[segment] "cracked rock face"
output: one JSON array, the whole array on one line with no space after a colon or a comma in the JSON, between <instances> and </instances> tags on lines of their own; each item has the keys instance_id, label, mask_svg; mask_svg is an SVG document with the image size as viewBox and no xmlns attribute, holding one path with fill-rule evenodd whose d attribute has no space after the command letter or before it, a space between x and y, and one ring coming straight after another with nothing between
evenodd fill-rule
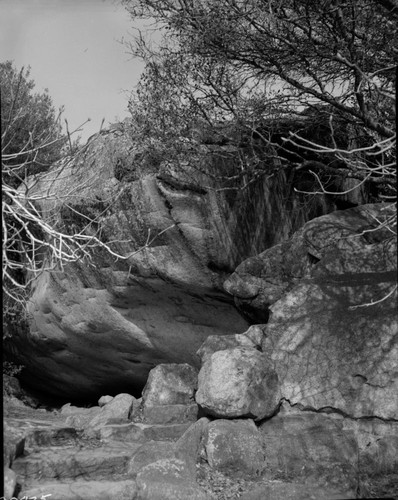
<instances>
[{"instance_id":1,"label":"cracked rock face","mask_svg":"<svg viewBox=\"0 0 398 500\"><path fill-rule=\"evenodd\" d=\"M219 184L205 172L233 168L233 155L226 149L222 151L226 165L216 165L218 155L209 154L201 172L188 164L181 170L154 162L144 154L119 127L94 136L74 159L56 165L31 186L33 195L51 194L37 203L44 217L57 218L60 228L71 233L79 232L86 226L88 218L94 220L88 231L110 244L115 253L129 257L123 260L98 250L92 257L92 263L81 261L44 273L35 281L29 306L30 330L29 334L17 333L13 336L12 350L17 363L25 366L20 378L32 388L65 398L97 397L104 393L137 392L144 386L150 369L161 363L188 363L198 366L197 350L209 335L239 334L247 329L248 323L237 311L232 299L224 290L222 284L240 261L284 237L292 229L288 212L281 201L270 195L273 187L262 180L247 191L217 191ZM264 214L263 224L258 224L258 213ZM274 222L284 220L286 225ZM296 217L299 226L303 221Z\"/></svg>"},{"instance_id":2,"label":"cracked rock face","mask_svg":"<svg viewBox=\"0 0 398 500\"><path fill-rule=\"evenodd\" d=\"M373 417L392 419L398 416L398 401L396 397L398 389L398 318L396 312L396 296L393 292L396 282L396 237L386 230L375 230L376 219L381 220L387 215L383 205L364 205L357 208L329 214L309 222L288 241L259 255L256 266L252 266L252 259L243 263L228 281L226 288L236 296L238 303L249 301L252 309L270 308L271 313L269 322L264 330L262 350L272 361L280 382L281 395L291 403L314 409L330 408L354 418ZM259 292L251 298L240 294L246 283L256 283ZM280 288L275 295L275 285Z\"/></svg>"}]
</instances>

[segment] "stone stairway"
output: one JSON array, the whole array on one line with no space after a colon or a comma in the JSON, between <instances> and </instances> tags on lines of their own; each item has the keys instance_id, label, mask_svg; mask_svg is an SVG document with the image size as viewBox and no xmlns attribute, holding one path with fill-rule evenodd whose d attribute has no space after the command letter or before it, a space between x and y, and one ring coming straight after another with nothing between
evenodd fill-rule
<instances>
[{"instance_id":1,"label":"stone stairway","mask_svg":"<svg viewBox=\"0 0 398 500\"><path fill-rule=\"evenodd\" d=\"M18 408L13 412L8 412L5 419L5 498L65 500L117 499L126 500L333 500L357 498L357 469L358 447L352 431L343 432L341 419L314 412L302 412L285 402L276 416L259 424L248 418L227 419L202 416L194 399L195 373L188 364L159 365L152 370L142 396L139 400L128 394L101 397L97 406L86 408L64 405L58 412ZM345 454L342 458L337 451L345 449Z\"/></svg>"},{"instance_id":2,"label":"stone stairway","mask_svg":"<svg viewBox=\"0 0 398 500\"><path fill-rule=\"evenodd\" d=\"M104 442L97 440L79 440L74 429L67 427L60 427L56 429L42 430L36 434L41 438L37 441L33 435L29 439L29 445L25 450L24 454L13 462L12 468L17 475L21 489L18 497L45 497L47 494L49 499L67 500L108 498L133 499L137 491L135 479L129 472L129 463L132 457L142 443L114 441ZM65 443L67 434L71 434L70 443Z\"/></svg>"},{"instance_id":3,"label":"stone stairway","mask_svg":"<svg viewBox=\"0 0 398 500\"><path fill-rule=\"evenodd\" d=\"M102 407L82 408L65 405L60 412L36 412L35 416L6 418L8 434L17 436L9 445L6 454L16 485L13 496L25 500L29 498L63 500L119 499L123 500L196 498L202 500L206 498L196 481L195 464L189 466L186 458L185 441L178 442L197 419L197 409L191 404L180 404L146 408L141 406L138 400L127 394L120 394ZM158 463L160 471L156 469Z\"/></svg>"},{"instance_id":4,"label":"stone stairway","mask_svg":"<svg viewBox=\"0 0 398 500\"><path fill-rule=\"evenodd\" d=\"M69 500L114 499L129 500L147 497L140 494L137 485L137 475L145 466L162 459L167 461L175 459L177 447L176 442L193 422L162 425L158 424L134 423L126 421L102 426L93 433L87 433L69 426L62 426L57 423L33 430L26 436L23 454L13 461L12 469L17 476L18 487L17 492L19 498L47 498L53 500Z\"/></svg>"}]
</instances>

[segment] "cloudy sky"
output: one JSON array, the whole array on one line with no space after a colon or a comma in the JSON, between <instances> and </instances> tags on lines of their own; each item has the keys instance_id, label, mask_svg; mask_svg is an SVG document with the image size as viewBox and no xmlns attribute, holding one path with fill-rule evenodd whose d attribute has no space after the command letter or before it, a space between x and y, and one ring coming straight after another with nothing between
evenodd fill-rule
<instances>
[{"instance_id":1,"label":"cloudy sky","mask_svg":"<svg viewBox=\"0 0 398 500\"><path fill-rule=\"evenodd\" d=\"M131 90L137 82L143 67L140 61L133 59L126 47L119 42L123 39L131 40L134 33L134 24L129 15L117 0L0 0L0 61L13 60L18 70L23 66L31 66L31 77L36 83L37 92L47 87L56 107L65 106L65 113L70 129L75 128L88 118L92 119L79 134L83 141L99 130L103 118L105 118L105 125L127 117L127 92Z\"/></svg>"}]
</instances>

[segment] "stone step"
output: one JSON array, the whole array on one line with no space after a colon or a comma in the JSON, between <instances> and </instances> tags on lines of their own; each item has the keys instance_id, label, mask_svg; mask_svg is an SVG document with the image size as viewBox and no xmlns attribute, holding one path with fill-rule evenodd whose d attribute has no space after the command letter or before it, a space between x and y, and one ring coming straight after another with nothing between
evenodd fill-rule
<instances>
[{"instance_id":1,"label":"stone step","mask_svg":"<svg viewBox=\"0 0 398 500\"><path fill-rule=\"evenodd\" d=\"M144 423L153 424L160 424L164 425L171 424L181 424L189 422L195 422L198 418L198 406L195 402L194 404L183 404L161 405L143 405L143 415Z\"/></svg>"},{"instance_id":2,"label":"stone step","mask_svg":"<svg viewBox=\"0 0 398 500\"><path fill-rule=\"evenodd\" d=\"M32 498L54 500L132 500L136 497L137 489L135 480L127 479L126 480L114 481L107 480L97 481L87 481L81 480L70 482L64 482L54 481L46 483L41 481L40 484L30 486L28 489L24 489L18 496L20 498Z\"/></svg>"},{"instance_id":3,"label":"stone step","mask_svg":"<svg viewBox=\"0 0 398 500\"><path fill-rule=\"evenodd\" d=\"M72 445L76 445L82 433L72 427L67 426L63 427L40 428L32 431L27 436L25 444L25 448L50 447Z\"/></svg>"},{"instance_id":4,"label":"stone step","mask_svg":"<svg viewBox=\"0 0 398 500\"><path fill-rule=\"evenodd\" d=\"M104 425L99 431L99 439L108 441L111 440L115 441L132 442L161 441L176 440L182 436L187 429L191 426L193 422L176 424L158 425L139 423L115 424Z\"/></svg>"},{"instance_id":5,"label":"stone step","mask_svg":"<svg viewBox=\"0 0 398 500\"><path fill-rule=\"evenodd\" d=\"M115 478L124 474L128 471L129 463L136 450L140 447L141 443L110 442L94 448L85 447L81 449L74 447L48 447L17 458L14 462L12 468L18 476L18 482L26 486L34 481L54 478L58 480L63 480L79 478L88 480L95 479L99 480Z\"/></svg>"}]
</instances>

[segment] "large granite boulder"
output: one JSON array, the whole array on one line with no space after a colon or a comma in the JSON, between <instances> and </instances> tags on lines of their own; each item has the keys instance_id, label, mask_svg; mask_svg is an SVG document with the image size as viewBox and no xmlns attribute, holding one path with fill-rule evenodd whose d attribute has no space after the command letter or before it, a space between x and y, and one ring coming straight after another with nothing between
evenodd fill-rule
<instances>
[{"instance_id":1,"label":"large granite boulder","mask_svg":"<svg viewBox=\"0 0 398 500\"><path fill-rule=\"evenodd\" d=\"M198 390L196 394L196 401L207 414L221 418L251 417L260 420L271 416L278 408L280 397L278 377L272 366L268 357L255 349L244 347L215 351L204 363L199 373L198 382Z\"/></svg>"}]
</instances>

